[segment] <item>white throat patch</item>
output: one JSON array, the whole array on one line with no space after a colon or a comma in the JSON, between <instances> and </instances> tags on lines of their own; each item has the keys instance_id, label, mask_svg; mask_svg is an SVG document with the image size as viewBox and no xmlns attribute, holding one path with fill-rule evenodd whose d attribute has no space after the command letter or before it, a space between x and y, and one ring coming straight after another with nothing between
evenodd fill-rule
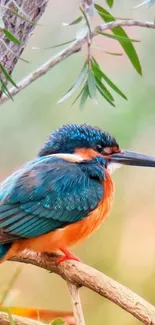
<instances>
[{"instance_id":1,"label":"white throat patch","mask_svg":"<svg viewBox=\"0 0 155 325\"><path fill-rule=\"evenodd\" d=\"M107 169L110 174L111 174L117 169L121 167L122 165L118 163L111 162L109 163L108 164Z\"/></svg>"}]
</instances>

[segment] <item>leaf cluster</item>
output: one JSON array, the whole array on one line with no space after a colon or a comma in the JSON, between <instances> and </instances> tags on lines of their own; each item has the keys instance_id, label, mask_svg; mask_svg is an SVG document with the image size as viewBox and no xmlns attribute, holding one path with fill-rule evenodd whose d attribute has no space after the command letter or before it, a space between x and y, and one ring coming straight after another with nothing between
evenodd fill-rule
<instances>
[{"instance_id":1,"label":"leaf cluster","mask_svg":"<svg viewBox=\"0 0 155 325\"><path fill-rule=\"evenodd\" d=\"M58 103L61 103L70 97L71 97L74 92L79 88L81 88L79 93L75 99L72 104L74 104L80 97L80 108L82 109L84 106L88 98L93 99L94 102L97 103L97 92L107 101L113 106L115 106L114 102L114 98L110 91L109 89L108 91L107 85L114 91L119 95L125 99L127 99L125 95L123 93L109 77L104 73L94 57L92 57L91 61L91 65L88 64L88 60L86 60L82 69L80 73L76 79L73 85L67 92L59 101Z\"/></svg>"},{"instance_id":2,"label":"leaf cluster","mask_svg":"<svg viewBox=\"0 0 155 325\"><path fill-rule=\"evenodd\" d=\"M105 73L94 57L92 57L91 53L88 53L88 57L84 64L80 73L77 77L74 83L58 102L59 103L63 102L73 95L75 91L79 90L78 94L74 100L73 105L79 98L80 104L80 108L83 108L88 98L92 99L97 104L97 94L100 94L110 105L115 106L115 99L112 92L116 93L123 98L127 99L126 95L118 87ZM142 69L139 58L133 43L138 42L137 40L131 39L122 27L116 27L111 30L111 33L107 33L101 28L96 29L95 32L105 38L109 38L115 41L119 42L124 52L127 56L135 70L142 76ZM80 6L80 16L68 23L63 23L63 26L71 26L76 25L80 26L76 34L76 38L47 48L52 48L66 45L85 38L91 43L92 48L92 33L89 16L84 10L82 6ZM18 87L2 63L0 61L0 83L1 91L11 98L11 96L7 86L6 85L9 81L13 86ZM116 18L101 5L95 4L94 7L94 13L98 14L104 23L116 22ZM3 20L0 16L0 29L8 39L18 45L21 45L21 42L5 28ZM11 8L6 8L13 11L15 15L31 23L35 23L24 15ZM145 0L136 7L139 7L147 3L150 8L155 2L155 0ZM114 55L122 55L122 53L112 53L97 47L101 51L107 54ZM114 0L104 0L111 9L114 4Z\"/></svg>"},{"instance_id":3,"label":"leaf cluster","mask_svg":"<svg viewBox=\"0 0 155 325\"><path fill-rule=\"evenodd\" d=\"M127 99L126 95L122 92L119 88L104 72L94 57L91 57L91 62L88 60L86 60L82 69L80 73L72 86L58 102L61 103L73 95L74 92L78 89L80 90L79 93L73 102L73 105L80 98L80 108L83 108L88 98L92 98L95 103L97 103L97 93L99 93L107 102L113 106L115 106L115 100L111 91L112 90L122 97L122 98ZM133 44L134 42L138 42L137 40L129 38L127 34L124 29L120 27L112 28L112 34L106 33L101 30L95 30L96 33L109 38L113 40L118 41L133 66L140 75L142 75L142 70L140 62L137 53ZM84 37L89 33L90 38L91 29L88 20L82 10L83 16L84 17L80 16L72 22L64 25L69 26L83 22L82 27L78 33L77 39ZM95 8L98 14L105 23L116 21L115 17L100 5L95 4ZM114 2L113 0L106 0L107 4L112 7ZM111 53L105 52L111 54L118 55L118 53ZM58 46L63 45L62 43Z\"/></svg>"}]
</instances>

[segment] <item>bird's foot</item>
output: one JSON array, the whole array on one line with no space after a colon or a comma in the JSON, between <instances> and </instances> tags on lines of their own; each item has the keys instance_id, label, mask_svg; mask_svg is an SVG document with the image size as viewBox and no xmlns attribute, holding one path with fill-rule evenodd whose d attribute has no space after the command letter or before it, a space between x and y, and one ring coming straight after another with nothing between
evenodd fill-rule
<instances>
[{"instance_id":1,"label":"bird's foot","mask_svg":"<svg viewBox=\"0 0 155 325\"><path fill-rule=\"evenodd\" d=\"M57 264L59 264L64 261L69 260L81 261L80 260L80 259L70 252L65 248L59 248L60 251L64 253L64 256L61 256L61 257L57 259Z\"/></svg>"}]
</instances>

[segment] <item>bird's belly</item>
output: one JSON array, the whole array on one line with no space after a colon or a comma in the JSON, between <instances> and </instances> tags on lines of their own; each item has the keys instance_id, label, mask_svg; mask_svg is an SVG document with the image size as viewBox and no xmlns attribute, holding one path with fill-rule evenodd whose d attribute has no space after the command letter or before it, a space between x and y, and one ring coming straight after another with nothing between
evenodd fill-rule
<instances>
[{"instance_id":1,"label":"bird's belly","mask_svg":"<svg viewBox=\"0 0 155 325\"><path fill-rule=\"evenodd\" d=\"M89 213L88 217L86 217L82 220L78 222L69 225L61 229L57 229L51 232L34 238L23 240L19 240L15 243L12 246L10 253L14 255L21 251L25 249L30 249L34 250L38 252L51 252L56 250L62 247L68 247L73 245L83 240L96 230L101 223L105 218L109 212L113 200L114 192L114 186L111 177L106 170L106 178L103 185L104 187L104 196L98 205L93 211Z\"/></svg>"}]
</instances>

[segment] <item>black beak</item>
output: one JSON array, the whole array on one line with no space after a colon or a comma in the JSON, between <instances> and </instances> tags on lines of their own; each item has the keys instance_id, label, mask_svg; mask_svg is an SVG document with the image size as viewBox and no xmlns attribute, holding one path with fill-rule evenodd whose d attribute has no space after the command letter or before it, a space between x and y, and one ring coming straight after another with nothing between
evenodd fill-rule
<instances>
[{"instance_id":1,"label":"black beak","mask_svg":"<svg viewBox=\"0 0 155 325\"><path fill-rule=\"evenodd\" d=\"M153 167L155 167L155 157L145 155L129 151L122 151L119 153L115 153L110 155L109 158L110 162L120 163L120 164L136 166Z\"/></svg>"}]
</instances>

